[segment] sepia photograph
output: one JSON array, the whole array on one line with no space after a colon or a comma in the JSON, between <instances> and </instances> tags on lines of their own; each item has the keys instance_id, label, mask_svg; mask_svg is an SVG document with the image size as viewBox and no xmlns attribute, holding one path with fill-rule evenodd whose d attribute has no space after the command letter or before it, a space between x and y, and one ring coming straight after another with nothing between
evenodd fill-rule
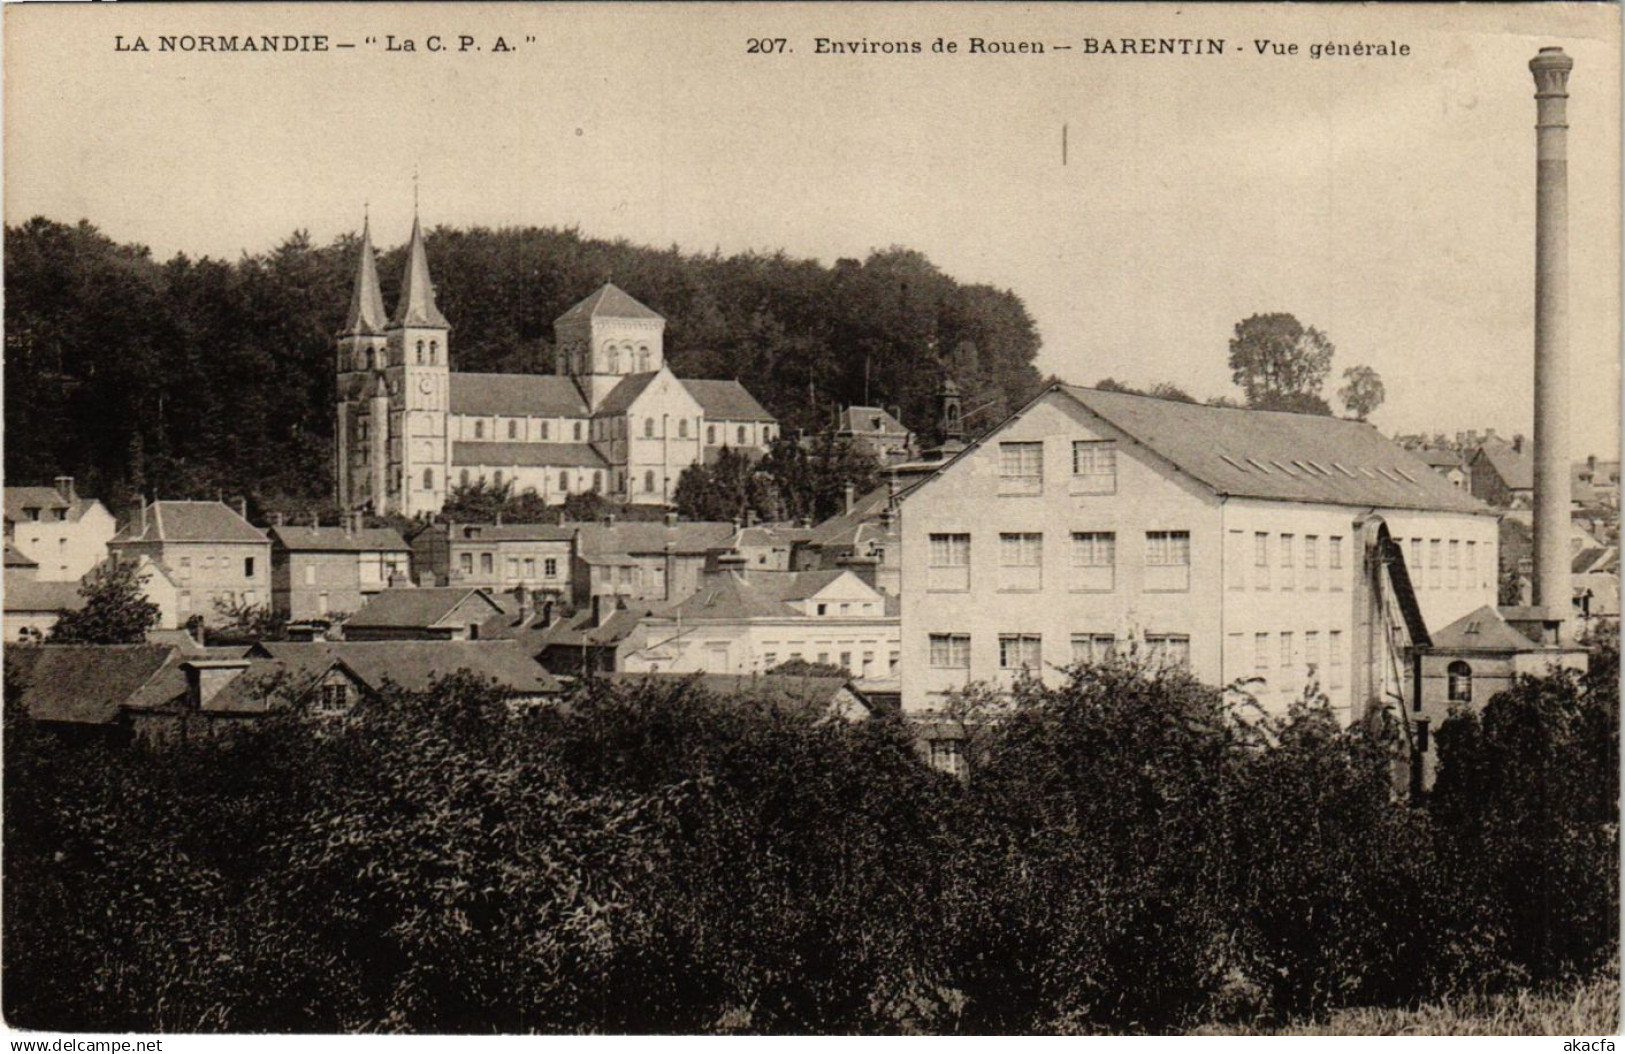
<instances>
[{"instance_id":1,"label":"sepia photograph","mask_svg":"<svg viewBox=\"0 0 1625 1054\"><path fill-rule=\"evenodd\" d=\"M0 1012L11 1049L136 1054L298 1036L660 1036L1541 1036L1608 1052L1620 1030L1621 9L1617 4L727 3L11 3L3 5L3 802L0 806Z\"/></svg>"}]
</instances>

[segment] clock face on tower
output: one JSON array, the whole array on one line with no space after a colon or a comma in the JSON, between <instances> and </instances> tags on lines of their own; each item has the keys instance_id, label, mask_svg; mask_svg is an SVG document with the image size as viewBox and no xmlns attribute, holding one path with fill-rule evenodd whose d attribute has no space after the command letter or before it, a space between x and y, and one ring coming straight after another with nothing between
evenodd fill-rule
<instances>
[{"instance_id":1,"label":"clock face on tower","mask_svg":"<svg viewBox=\"0 0 1625 1054\"><path fill-rule=\"evenodd\" d=\"M425 376L420 379L419 384L420 391L426 394L430 393L433 388L433 383L430 377Z\"/></svg>"}]
</instances>

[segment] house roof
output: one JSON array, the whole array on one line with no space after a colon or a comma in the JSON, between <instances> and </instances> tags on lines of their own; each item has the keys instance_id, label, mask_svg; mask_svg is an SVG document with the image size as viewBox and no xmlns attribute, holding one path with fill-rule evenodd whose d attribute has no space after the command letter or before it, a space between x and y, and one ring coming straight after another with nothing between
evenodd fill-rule
<instances>
[{"instance_id":1,"label":"house roof","mask_svg":"<svg viewBox=\"0 0 1625 1054\"><path fill-rule=\"evenodd\" d=\"M4 547L4 568L37 568L39 564L16 548L11 543L7 542Z\"/></svg>"},{"instance_id":2,"label":"house roof","mask_svg":"<svg viewBox=\"0 0 1625 1054\"><path fill-rule=\"evenodd\" d=\"M900 437L910 435L909 430L890 413L883 408L863 406L851 406L842 411L839 421L839 430L861 437L867 435L880 436L891 435Z\"/></svg>"},{"instance_id":3,"label":"house roof","mask_svg":"<svg viewBox=\"0 0 1625 1054\"><path fill-rule=\"evenodd\" d=\"M141 518L134 519L116 535L109 544L147 542L214 542L247 544L268 542L268 537L221 501L156 501L147 506L144 528Z\"/></svg>"},{"instance_id":4,"label":"house roof","mask_svg":"<svg viewBox=\"0 0 1625 1054\"><path fill-rule=\"evenodd\" d=\"M1449 652L1462 651L1518 652L1538 650L1539 646L1510 625L1496 608L1486 604L1431 635L1433 647L1437 651ZM1535 609L1538 614L1545 614Z\"/></svg>"},{"instance_id":5,"label":"house roof","mask_svg":"<svg viewBox=\"0 0 1625 1054\"><path fill-rule=\"evenodd\" d=\"M648 604L635 604L614 610L601 626L593 625L592 609L586 608L556 619L549 627L537 626L538 616L533 615L527 623L517 626L514 615L508 614L494 618L482 626L481 635L516 640L528 654L538 655L551 646L578 647L599 647L617 644L626 639L654 609Z\"/></svg>"},{"instance_id":6,"label":"house roof","mask_svg":"<svg viewBox=\"0 0 1625 1054\"><path fill-rule=\"evenodd\" d=\"M574 536L576 527L538 523L508 523L500 524L478 523L433 524L418 534L431 532L443 535L452 543L471 541L485 542L492 541L544 541L569 542ZM470 536L470 530L478 533Z\"/></svg>"},{"instance_id":7,"label":"house roof","mask_svg":"<svg viewBox=\"0 0 1625 1054\"><path fill-rule=\"evenodd\" d=\"M612 283L607 282L591 294L570 308L555 321L555 325L585 318L604 318L664 320L661 315L644 305Z\"/></svg>"},{"instance_id":8,"label":"house roof","mask_svg":"<svg viewBox=\"0 0 1625 1054\"><path fill-rule=\"evenodd\" d=\"M886 508L891 494L890 484L883 484L855 499L851 510L829 518L813 528L809 541L815 547L854 544L859 538L859 528L876 520Z\"/></svg>"},{"instance_id":9,"label":"house roof","mask_svg":"<svg viewBox=\"0 0 1625 1054\"><path fill-rule=\"evenodd\" d=\"M85 599L80 592L81 584L77 581L39 581L7 571L4 576L4 593L3 608L7 613L79 611L85 605Z\"/></svg>"},{"instance_id":10,"label":"house roof","mask_svg":"<svg viewBox=\"0 0 1625 1054\"><path fill-rule=\"evenodd\" d=\"M5 518L14 522L21 522L26 519L23 510L30 508L68 510L71 504L53 487L41 486L4 487L4 512Z\"/></svg>"},{"instance_id":11,"label":"house roof","mask_svg":"<svg viewBox=\"0 0 1625 1054\"><path fill-rule=\"evenodd\" d=\"M680 521L674 524L646 521L621 521L611 524L596 521L580 523L580 553L585 557L601 557L610 555L663 553L668 542L672 543L675 553L690 555L703 554L711 549L728 546L736 527L734 523L723 521Z\"/></svg>"},{"instance_id":12,"label":"house roof","mask_svg":"<svg viewBox=\"0 0 1625 1054\"><path fill-rule=\"evenodd\" d=\"M791 605L811 598L838 579L852 573L844 569L813 571L752 571L744 574L730 571L705 576L694 594L658 613L656 617L692 620L738 620L756 618L804 618L804 612Z\"/></svg>"},{"instance_id":13,"label":"house roof","mask_svg":"<svg viewBox=\"0 0 1625 1054\"><path fill-rule=\"evenodd\" d=\"M1421 460L1430 466L1439 469L1461 468L1463 462L1462 455L1458 452L1450 449L1429 447L1411 451Z\"/></svg>"},{"instance_id":14,"label":"house roof","mask_svg":"<svg viewBox=\"0 0 1625 1054\"><path fill-rule=\"evenodd\" d=\"M1522 451L1516 450L1509 444L1497 441L1483 445L1475 455L1475 460L1481 459L1493 469L1509 490L1529 490L1533 488L1534 468L1533 459L1527 448Z\"/></svg>"},{"instance_id":15,"label":"house roof","mask_svg":"<svg viewBox=\"0 0 1625 1054\"><path fill-rule=\"evenodd\" d=\"M108 724L117 718L120 710L173 656L174 648L148 644L128 645L48 644L44 645L11 645L7 650L8 658L16 662L25 684L21 699L30 716L38 720L82 724Z\"/></svg>"},{"instance_id":16,"label":"house roof","mask_svg":"<svg viewBox=\"0 0 1625 1054\"><path fill-rule=\"evenodd\" d=\"M732 542L733 548L784 547L792 546L797 542L804 542L811 538L813 529L784 524L760 524L739 528Z\"/></svg>"},{"instance_id":17,"label":"house roof","mask_svg":"<svg viewBox=\"0 0 1625 1054\"><path fill-rule=\"evenodd\" d=\"M584 443L455 441L452 445L452 466L457 467L491 466L496 467L565 467L608 468L608 462L593 445Z\"/></svg>"},{"instance_id":18,"label":"house roof","mask_svg":"<svg viewBox=\"0 0 1625 1054\"><path fill-rule=\"evenodd\" d=\"M1408 451L1391 442L1367 423L1316 415L1207 406L1057 384L1050 389L1063 394L1201 484L1224 496L1300 502L1489 514L1491 509L1454 486Z\"/></svg>"},{"instance_id":19,"label":"house roof","mask_svg":"<svg viewBox=\"0 0 1625 1054\"><path fill-rule=\"evenodd\" d=\"M337 552L408 552L411 548L394 528L366 528L352 532L337 526L320 527L284 525L270 528L268 532L274 546L290 551Z\"/></svg>"},{"instance_id":20,"label":"house roof","mask_svg":"<svg viewBox=\"0 0 1625 1054\"><path fill-rule=\"evenodd\" d=\"M550 374L453 373L449 375L450 412L454 414L475 416L546 417L588 417L589 408L575 382L570 377Z\"/></svg>"},{"instance_id":21,"label":"house roof","mask_svg":"<svg viewBox=\"0 0 1625 1054\"><path fill-rule=\"evenodd\" d=\"M339 661L368 687L376 690L388 682L410 691L421 691L438 679L463 670L497 681L502 687L525 693L557 692L560 684L514 640L482 640L478 641L292 642L265 642L255 645L251 653L283 661L291 669L314 672L316 677Z\"/></svg>"},{"instance_id":22,"label":"house roof","mask_svg":"<svg viewBox=\"0 0 1625 1054\"><path fill-rule=\"evenodd\" d=\"M613 683L626 686L653 685L667 686L687 684L723 700L734 699L762 704L776 709L822 716L841 704L844 692L868 708L860 694L851 691L847 678L822 676L742 675L685 673L616 673L609 678Z\"/></svg>"},{"instance_id":23,"label":"house roof","mask_svg":"<svg viewBox=\"0 0 1625 1054\"><path fill-rule=\"evenodd\" d=\"M376 594L345 622L346 627L361 628L423 628L437 625L470 596L477 596L494 611L500 611L501 607L482 590L468 587L425 587L389 589Z\"/></svg>"},{"instance_id":24,"label":"house roof","mask_svg":"<svg viewBox=\"0 0 1625 1054\"><path fill-rule=\"evenodd\" d=\"M700 406L708 421L748 421L775 422L775 418L767 412L749 391L738 380L702 380L680 379L681 383Z\"/></svg>"}]
</instances>

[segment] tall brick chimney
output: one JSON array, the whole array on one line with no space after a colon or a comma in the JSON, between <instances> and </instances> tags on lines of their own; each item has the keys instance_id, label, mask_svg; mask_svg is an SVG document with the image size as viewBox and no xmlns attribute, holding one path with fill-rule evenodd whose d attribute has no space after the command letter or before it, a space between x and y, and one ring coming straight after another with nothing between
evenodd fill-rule
<instances>
[{"instance_id":1,"label":"tall brick chimney","mask_svg":"<svg viewBox=\"0 0 1625 1054\"><path fill-rule=\"evenodd\" d=\"M1558 47L1545 47L1528 63L1536 84L1537 118L1537 186L1535 309L1534 557L1533 604L1544 608L1548 619L1560 621L1559 640L1566 643L1571 606L1571 570L1568 540L1570 512L1569 411L1570 397L1567 178L1567 81L1574 62Z\"/></svg>"}]
</instances>

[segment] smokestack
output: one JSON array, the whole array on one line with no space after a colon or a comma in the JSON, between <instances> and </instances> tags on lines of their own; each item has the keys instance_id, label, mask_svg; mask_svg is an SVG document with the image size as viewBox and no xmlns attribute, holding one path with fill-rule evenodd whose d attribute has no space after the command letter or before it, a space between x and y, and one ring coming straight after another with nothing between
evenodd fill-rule
<instances>
[{"instance_id":1,"label":"smokestack","mask_svg":"<svg viewBox=\"0 0 1625 1054\"><path fill-rule=\"evenodd\" d=\"M1560 48L1547 47L1528 63L1536 84L1537 116L1537 182L1535 323L1534 605L1545 608L1548 619L1559 621L1559 640L1567 641L1567 623L1572 605L1570 555L1567 541L1571 490L1568 417L1570 374L1569 351L1566 87L1573 62Z\"/></svg>"},{"instance_id":2,"label":"smokestack","mask_svg":"<svg viewBox=\"0 0 1625 1054\"><path fill-rule=\"evenodd\" d=\"M63 499L70 503L76 502L77 498L74 477L66 475L55 476L55 488Z\"/></svg>"},{"instance_id":3,"label":"smokestack","mask_svg":"<svg viewBox=\"0 0 1625 1054\"><path fill-rule=\"evenodd\" d=\"M849 514L852 512L855 504L855 484L848 480L844 485L844 513Z\"/></svg>"}]
</instances>

